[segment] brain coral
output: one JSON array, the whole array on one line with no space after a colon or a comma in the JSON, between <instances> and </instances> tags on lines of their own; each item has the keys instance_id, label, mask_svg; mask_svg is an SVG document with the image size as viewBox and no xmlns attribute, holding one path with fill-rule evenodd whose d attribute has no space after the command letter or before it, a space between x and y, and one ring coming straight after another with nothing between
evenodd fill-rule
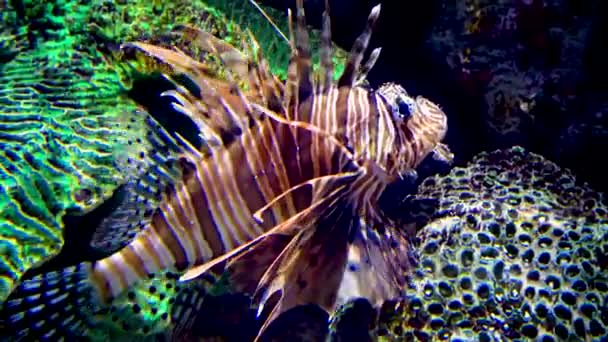
<instances>
[{"instance_id":1,"label":"brain coral","mask_svg":"<svg viewBox=\"0 0 608 342\"><path fill-rule=\"evenodd\" d=\"M511 149L479 154L467 167L454 169L448 175L429 178L421 185L419 193L405 201L413 213L435 199L435 211L419 222L428 221L418 232L419 267L413 279L412 289L406 299L385 304L381 313L379 334L382 339L477 341L532 339L543 341L570 340L598 340L607 335L608 319L608 203L606 197L577 182L571 173L537 155L515 146Z\"/></svg>"}]
</instances>

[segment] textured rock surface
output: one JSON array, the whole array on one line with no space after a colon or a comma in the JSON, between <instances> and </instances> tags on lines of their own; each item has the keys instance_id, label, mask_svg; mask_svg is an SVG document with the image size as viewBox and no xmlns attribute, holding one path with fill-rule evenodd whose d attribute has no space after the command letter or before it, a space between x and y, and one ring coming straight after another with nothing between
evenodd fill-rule
<instances>
[{"instance_id":1,"label":"textured rock surface","mask_svg":"<svg viewBox=\"0 0 608 342\"><path fill-rule=\"evenodd\" d=\"M417 217L423 226L418 235L419 268L413 280L413 288L407 299L384 307L379 334L385 338L426 338L490 341L502 339L540 338L544 341L575 339L596 339L608 333L608 201L604 196L577 182L570 172L536 155L516 147L506 150L480 154L467 167L454 169L449 175L427 179L422 185L419 192L407 205L419 209L429 206L417 204L435 202L435 212Z\"/></svg>"}]
</instances>

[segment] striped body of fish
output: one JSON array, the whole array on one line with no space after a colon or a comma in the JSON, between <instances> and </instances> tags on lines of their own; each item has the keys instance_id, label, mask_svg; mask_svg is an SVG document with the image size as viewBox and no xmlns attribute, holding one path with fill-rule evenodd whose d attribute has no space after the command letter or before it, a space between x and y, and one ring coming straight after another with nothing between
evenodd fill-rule
<instances>
[{"instance_id":1,"label":"striped body of fish","mask_svg":"<svg viewBox=\"0 0 608 342\"><path fill-rule=\"evenodd\" d=\"M365 30L355 42L343 73L336 83L332 76L329 12L324 13L320 74L313 74L302 0L298 0L296 26L291 35L292 54L285 85L272 75L254 39L249 57L205 32L189 27L181 27L181 32L201 47L217 55L231 72L227 83L210 79L203 67L183 53L140 43L128 44L160 58L174 70L171 80L178 74L188 76L189 86L176 82L176 89L165 94L176 99L175 108L196 122L206 145L200 151L187 144L180 158L181 176L165 193L161 204L143 230L128 245L105 259L38 276L23 283L5 306L9 322L29 320L43 312L48 316L62 311L62 306L84 304L96 310L140 280L165 269L187 270L182 280L194 278L211 269L227 269L234 284L244 290L254 292L261 309L273 293L280 292L281 296L263 328L282 312L298 304L313 303L332 311L340 291L348 291L341 284L347 258L359 258L368 262L355 282L366 282L369 290L357 292L378 302L399 294L403 287L411 261L407 234L393 227L378 205L379 198L388 185L411 173L428 154L446 150L441 143L447 129L446 116L435 104L421 97L412 98L399 85L387 84L374 91L362 84L379 54L379 49L373 50L366 65L361 63L381 7L372 9ZM246 82L247 92L243 93L237 84ZM71 324L66 317L60 324Z\"/></svg>"}]
</instances>

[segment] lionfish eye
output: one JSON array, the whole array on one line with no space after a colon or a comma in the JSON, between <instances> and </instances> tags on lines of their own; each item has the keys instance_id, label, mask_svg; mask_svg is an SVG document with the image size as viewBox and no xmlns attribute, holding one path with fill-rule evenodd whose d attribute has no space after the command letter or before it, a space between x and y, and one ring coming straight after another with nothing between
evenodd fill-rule
<instances>
[{"instance_id":1,"label":"lionfish eye","mask_svg":"<svg viewBox=\"0 0 608 342\"><path fill-rule=\"evenodd\" d=\"M414 100L408 97L402 98L404 97L399 97L397 100L398 109L397 118L401 120L407 120L414 113L416 104Z\"/></svg>"}]
</instances>

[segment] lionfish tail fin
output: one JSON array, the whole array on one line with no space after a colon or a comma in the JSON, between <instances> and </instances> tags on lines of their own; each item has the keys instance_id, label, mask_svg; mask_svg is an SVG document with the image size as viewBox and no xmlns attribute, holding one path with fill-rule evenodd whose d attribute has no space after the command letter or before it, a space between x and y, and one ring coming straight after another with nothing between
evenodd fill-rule
<instances>
[{"instance_id":1,"label":"lionfish tail fin","mask_svg":"<svg viewBox=\"0 0 608 342\"><path fill-rule=\"evenodd\" d=\"M380 13L381 5L379 4L373 7L368 17L366 26L364 30L355 41L352 48L343 73L338 82L338 87L347 86L353 86L357 77L360 72L360 66L371 37L373 29L379 17Z\"/></svg>"},{"instance_id":2,"label":"lionfish tail fin","mask_svg":"<svg viewBox=\"0 0 608 342\"><path fill-rule=\"evenodd\" d=\"M344 303L351 299L361 297L367 298L373 305L380 306L384 301L396 298L402 295L408 284L409 277L415 266L416 258L408 235L394 227L369 227L367 223L361 220L360 225L349 246L348 261L343 281L340 287L339 296L339 302Z\"/></svg>"},{"instance_id":3,"label":"lionfish tail fin","mask_svg":"<svg viewBox=\"0 0 608 342\"><path fill-rule=\"evenodd\" d=\"M36 336L44 340L58 340L62 337L71 336L83 336L88 326L88 321L94 312L101 309L99 298L95 296L96 292L90 281L92 268L90 263L83 263L58 271L42 274L30 279L24 280L11 294L0 311L0 319L7 331L2 333L3 337L12 336L18 336L32 338Z\"/></svg>"}]
</instances>

